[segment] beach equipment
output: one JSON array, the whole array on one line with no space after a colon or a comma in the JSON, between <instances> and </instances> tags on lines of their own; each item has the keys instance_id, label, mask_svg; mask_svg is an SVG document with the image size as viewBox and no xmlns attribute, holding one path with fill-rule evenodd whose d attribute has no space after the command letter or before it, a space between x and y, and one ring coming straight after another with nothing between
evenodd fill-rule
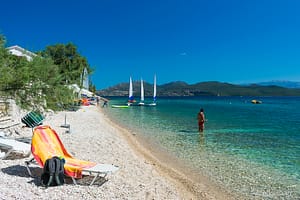
<instances>
[{"instance_id":1,"label":"beach equipment","mask_svg":"<svg viewBox=\"0 0 300 200\"><path fill-rule=\"evenodd\" d=\"M0 148L1 150L0 159L6 159L10 158L12 159L28 157L30 154L30 144L18 141L14 139L2 137L0 137Z\"/></svg>"},{"instance_id":2,"label":"beach equipment","mask_svg":"<svg viewBox=\"0 0 300 200\"><path fill-rule=\"evenodd\" d=\"M106 176L117 171L118 167L114 165L108 164L97 164L97 163L84 160L80 160L75 158L70 154L68 153L56 132L56 131L47 125L42 125L34 128L32 139L31 147L31 151L34 158L29 161L26 161L26 166L29 173L32 176L29 165L35 162L41 167L43 168L46 160L55 156L65 159L64 171L65 175L71 177L75 185L76 183L76 179L81 179L84 175L95 176L90 184L93 185L97 178L104 178L107 182Z\"/></svg>"},{"instance_id":3,"label":"beach equipment","mask_svg":"<svg viewBox=\"0 0 300 200\"><path fill-rule=\"evenodd\" d=\"M55 156L53 158L47 159L44 165L43 172L41 176L41 181L42 183L46 188L50 186L57 186L62 185L65 183L64 174L64 166L65 160Z\"/></svg>"},{"instance_id":4,"label":"beach equipment","mask_svg":"<svg viewBox=\"0 0 300 200\"><path fill-rule=\"evenodd\" d=\"M82 98L82 105L87 106L91 105L90 104L89 100L87 99L89 98Z\"/></svg>"},{"instance_id":5,"label":"beach equipment","mask_svg":"<svg viewBox=\"0 0 300 200\"><path fill-rule=\"evenodd\" d=\"M41 114L37 112L32 111L27 114L21 119L22 123L26 124L27 127L34 128L36 126L41 125L44 119L44 118Z\"/></svg>"},{"instance_id":6,"label":"beach equipment","mask_svg":"<svg viewBox=\"0 0 300 200\"><path fill-rule=\"evenodd\" d=\"M72 92L78 93L78 97L83 97L81 96L89 97L93 97L94 95L94 93L90 91L89 90L84 88L80 88L77 84L74 84L67 86L74 91Z\"/></svg>"}]
</instances>

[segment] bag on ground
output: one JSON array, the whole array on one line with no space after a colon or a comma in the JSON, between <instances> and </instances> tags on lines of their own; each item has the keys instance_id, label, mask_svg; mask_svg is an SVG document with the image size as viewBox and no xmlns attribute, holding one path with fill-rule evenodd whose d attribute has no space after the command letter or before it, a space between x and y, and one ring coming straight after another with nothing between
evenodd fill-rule
<instances>
[{"instance_id":1,"label":"bag on ground","mask_svg":"<svg viewBox=\"0 0 300 200\"><path fill-rule=\"evenodd\" d=\"M64 160L59 158L55 156L51 158L46 160L41 177L42 185L46 186L47 187L52 186L56 186L63 185L65 181L64 180Z\"/></svg>"}]
</instances>

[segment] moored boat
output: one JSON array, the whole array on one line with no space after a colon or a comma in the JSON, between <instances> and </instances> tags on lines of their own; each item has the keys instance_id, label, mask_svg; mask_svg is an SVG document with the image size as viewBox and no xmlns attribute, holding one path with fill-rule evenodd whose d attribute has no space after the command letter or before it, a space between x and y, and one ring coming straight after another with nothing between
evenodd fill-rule
<instances>
[{"instance_id":1,"label":"moored boat","mask_svg":"<svg viewBox=\"0 0 300 200\"><path fill-rule=\"evenodd\" d=\"M255 100L255 99L251 101L251 103L256 104L261 104L263 102L259 100Z\"/></svg>"}]
</instances>

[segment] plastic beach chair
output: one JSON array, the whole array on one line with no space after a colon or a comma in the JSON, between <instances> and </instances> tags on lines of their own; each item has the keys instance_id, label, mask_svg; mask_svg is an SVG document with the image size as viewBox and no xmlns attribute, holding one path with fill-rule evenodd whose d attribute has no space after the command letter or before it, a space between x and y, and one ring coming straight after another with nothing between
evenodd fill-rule
<instances>
[{"instance_id":1,"label":"plastic beach chair","mask_svg":"<svg viewBox=\"0 0 300 200\"><path fill-rule=\"evenodd\" d=\"M29 166L31 164L35 161L42 169L46 161L46 160L54 156L56 156L65 159L64 172L65 175L72 178L74 184L76 184L76 179L81 179L84 175L95 176L90 184L91 186L95 182L98 177L104 178L107 182L106 175L116 172L119 168L117 166L109 164L98 164L90 161L80 160L75 158L67 152L63 144L55 131L51 127L46 125L42 125L34 128L31 145L31 151L34 158L29 161L26 161L26 167L31 177L32 175Z\"/></svg>"},{"instance_id":2,"label":"plastic beach chair","mask_svg":"<svg viewBox=\"0 0 300 200\"><path fill-rule=\"evenodd\" d=\"M39 125L41 125L44 119L44 117L39 113L31 111L22 118L21 121L28 126L28 127L33 128Z\"/></svg>"},{"instance_id":3,"label":"plastic beach chair","mask_svg":"<svg viewBox=\"0 0 300 200\"><path fill-rule=\"evenodd\" d=\"M0 137L0 144L1 154L0 159L5 159L10 158L12 159L17 158L21 158L28 157L30 154L31 153L30 148L30 144L29 144L22 142L17 141L13 139L2 137Z\"/></svg>"}]
</instances>

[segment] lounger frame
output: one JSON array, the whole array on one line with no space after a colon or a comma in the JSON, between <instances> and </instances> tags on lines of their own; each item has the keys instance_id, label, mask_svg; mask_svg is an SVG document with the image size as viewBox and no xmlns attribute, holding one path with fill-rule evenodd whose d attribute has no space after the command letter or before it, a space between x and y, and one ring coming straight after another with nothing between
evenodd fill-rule
<instances>
[{"instance_id":1,"label":"lounger frame","mask_svg":"<svg viewBox=\"0 0 300 200\"><path fill-rule=\"evenodd\" d=\"M105 180L101 183L108 181L108 175L118 170L118 167L114 165L106 164L97 164L97 165L91 168L86 169L82 169L82 174L84 175L93 176L93 179L89 185L92 186L97 179L99 178ZM41 168L34 158L24 162L29 175L34 178L34 177L30 169L30 165L33 165L38 167ZM74 185L77 185L77 182L75 178L70 176L66 176L69 177L72 179Z\"/></svg>"}]
</instances>

